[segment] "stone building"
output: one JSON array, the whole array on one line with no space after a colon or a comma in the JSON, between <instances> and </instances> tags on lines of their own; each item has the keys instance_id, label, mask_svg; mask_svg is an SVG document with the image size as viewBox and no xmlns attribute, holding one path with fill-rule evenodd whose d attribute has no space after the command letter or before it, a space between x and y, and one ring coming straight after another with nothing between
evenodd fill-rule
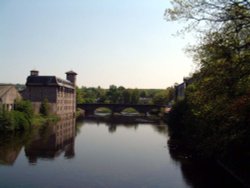
<instances>
[{"instance_id":1,"label":"stone building","mask_svg":"<svg viewBox=\"0 0 250 188\"><path fill-rule=\"evenodd\" d=\"M180 84L175 86L175 100L181 100L185 98L185 91L188 85L192 84L194 80L192 79L194 78L184 78L183 81L184 82Z\"/></svg>"},{"instance_id":2,"label":"stone building","mask_svg":"<svg viewBox=\"0 0 250 188\"><path fill-rule=\"evenodd\" d=\"M76 73L72 71L66 72L66 80L59 78L55 76L40 76L38 70L32 70L27 78L26 85L26 89L23 95L24 99L30 100L36 113L40 112L41 104L47 99L49 103L51 113L61 116L68 116L70 117L75 115L76 107Z\"/></svg>"},{"instance_id":3,"label":"stone building","mask_svg":"<svg viewBox=\"0 0 250 188\"><path fill-rule=\"evenodd\" d=\"M17 90L14 85L0 85L0 107L1 107L9 111L13 109L14 108L14 104L16 99L20 99L21 97L21 96Z\"/></svg>"},{"instance_id":4,"label":"stone building","mask_svg":"<svg viewBox=\"0 0 250 188\"><path fill-rule=\"evenodd\" d=\"M180 100L184 98L185 96L186 83L184 82L180 84L175 86L175 98L176 100Z\"/></svg>"}]
</instances>

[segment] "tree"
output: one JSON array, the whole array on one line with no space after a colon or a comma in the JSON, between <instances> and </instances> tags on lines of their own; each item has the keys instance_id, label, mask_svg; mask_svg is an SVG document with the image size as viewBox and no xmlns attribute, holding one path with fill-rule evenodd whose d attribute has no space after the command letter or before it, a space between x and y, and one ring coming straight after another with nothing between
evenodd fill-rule
<instances>
[{"instance_id":1,"label":"tree","mask_svg":"<svg viewBox=\"0 0 250 188\"><path fill-rule=\"evenodd\" d=\"M96 88L97 94L97 100L95 100L99 103L104 103L106 99L106 93L104 89L102 89L99 85L97 89Z\"/></svg>"},{"instance_id":2,"label":"tree","mask_svg":"<svg viewBox=\"0 0 250 188\"><path fill-rule=\"evenodd\" d=\"M119 98L119 94L117 86L113 85L110 85L109 90L107 92L107 98L108 98L110 103L118 103Z\"/></svg>"},{"instance_id":3,"label":"tree","mask_svg":"<svg viewBox=\"0 0 250 188\"><path fill-rule=\"evenodd\" d=\"M172 101L173 99L174 101L175 94L175 90L173 86L169 87L166 89L166 102L168 103Z\"/></svg>"},{"instance_id":4,"label":"tree","mask_svg":"<svg viewBox=\"0 0 250 188\"><path fill-rule=\"evenodd\" d=\"M78 104L82 104L84 101L84 96L82 90L78 87L76 87L76 103Z\"/></svg>"},{"instance_id":5,"label":"tree","mask_svg":"<svg viewBox=\"0 0 250 188\"><path fill-rule=\"evenodd\" d=\"M123 93L125 90L126 89L122 86L119 86L117 90L118 99L118 103L123 104L124 104L124 100Z\"/></svg>"},{"instance_id":6,"label":"tree","mask_svg":"<svg viewBox=\"0 0 250 188\"><path fill-rule=\"evenodd\" d=\"M183 21L188 22L184 29L196 29L196 31L200 31L203 33L212 32L216 32L220 30L220 29L233 23L230 28L235 31L244 29L249 28L250 18L250 0L171 0L172 8L165 9L165 19L168 21ZM228 32L231 33L230 29Z\"/></svg>"},{"instance_id":7,"label":"tree","mask_svg":"<svg viewBox=\"0 0 250 188\"><path fill-rule=\"evenodd\" d=\"M153 103L157 105L162 105L167 103L167 96L165 91L163 92L159 92L154 95L153 99Z\"/></svg>"},{"instance_id":8,"label":"tree","mask_svg":"<svg viewBox=\"0 0 250 188\"><path fill-rule=\"evenodd\" d=\"M147 95L147 94L145 90L141 90L143 91L140 91L140 96L141 98L145 98Z\"/></svg>"},{"instance_id":9,"label":"tree","mask_svg":"<svg viewBox=\"0 0 250 188\"><path fill-rule=\"evenodd\" d=\"M13 124L12 126L13 118L11 116L10 112L9 112L3 108L1 108L0 111L0 129L1 131L10 130L10 129L13 130L14 128Z\"/></svg>"},{"instance_id":10,"label":"tree","mask_svg":"<svg viewBox=\"0 0 250 188\"><path fill-rule=\"evenodd\" d=\"M206 155L220 157L239 155L250 155L246 152L250 146L250 140L248 136L250 133L249 123L250 123L250 61L250 2L247 0L210 0L173 0L173 9L167 9L165 15L167 20L173 21L180 20L187 20L189 25L184 29L189 29L193 26L201 26L195 29L203 32L197 45L188 50L194 54L194 60L199 64L199 69L193 76L194 81L187 89L185 102L181 104L181 108L177 105L176 109L185 109L185 111L178 114L182 114L181 125L178 131L186 133L186 140L199 151Z\"/></svg>"},{"instance_id":11,"label":"tree","mask_svg":"<svg viewBox=\"0 0 250 188\"><path fill-rule=\"evenodd\" d=\"M133 89L131 97L131 104L138 104L139 100L139 90L137 89Z\"/></svg>"},{"instance_id":12,"label":"tree","mask_svg":"<svg viewBox=\"0 0 250 188\"><path fill-rule=\"evenodd\" d=\"M26 116L28 119L32 119L32 118L34 114L34 113L31 102L26 100L19 100L15 102L15 110L21 112L23 112Z\"/></svg>"},{"instance_id":13,"label":"tree","mask_svg":"<svg viewBox=\"0 0 250 188\"><path fill-rule=\"evenodd\" d=\"M124 103L125 104L130 104L131 103L131 99L132 91L131 89L125 89L122 94L123 95Z\"/></svg>"},{"instance_id":14,"label":"tree","mask_svg":"<svg viewBox=\"0 0 250 188\"><path fill-rule=\"evenodd\" d=\"M40 109L40 113L45 116L49 116L50 114L50 105L47 98L45 98L42 103Z\"/></svg>"},{"instance_id":15,"label":"tree","mask_svg":"<svg viewBox=\"0 0 250 188\"><path fill-rule=\"evenodd\" d=\"M154 104L160 105L164 105L168 103L172 100L173 100L174 96L174 87L169 87L165 90L159 90L159 91L154 94L156 95L154 95L152 100Z\"/></svg>"},{"instance_id":16,"label":"tree","mask_svg":"<svg viewBox=\"0 0 250 188\"><path fill-rule=\"evenodd\" d=\"M23 100L19 100L15 102L15 110L11 111L8 111L4 109L0 109L0 130L3 131L21 131L29 129L31 126L31 121L33 117L33 111L32 107L31 102Z\"/></svg>"}]
</instances>

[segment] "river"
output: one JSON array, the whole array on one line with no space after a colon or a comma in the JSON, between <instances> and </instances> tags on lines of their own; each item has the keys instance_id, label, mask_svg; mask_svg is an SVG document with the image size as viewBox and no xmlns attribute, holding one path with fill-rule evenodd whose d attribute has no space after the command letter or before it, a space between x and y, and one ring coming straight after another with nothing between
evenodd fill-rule
<instances>
[{"instance_id":1,"label":"river","mask_svg":"<svg viewBox=\"0 0 250 188\"><path fill-rule=\"evenodd\" d=\"M242 187L239 183L220 167L213 163L193 161L184 155L170 150L168 144L169 137L167 127L164 123L155 123L144 121L127 121L116 119L107 121L91 118L93 119L84 119L75 123L75 120L66 120L50 125L44 126L38 130L23 134L3 136L0 137L0 187L7 188L27 188L31 187L40 188L56 187L61 188L65 187L110 188L147 188L207 188Z\"/></svg>"}]
</instances>

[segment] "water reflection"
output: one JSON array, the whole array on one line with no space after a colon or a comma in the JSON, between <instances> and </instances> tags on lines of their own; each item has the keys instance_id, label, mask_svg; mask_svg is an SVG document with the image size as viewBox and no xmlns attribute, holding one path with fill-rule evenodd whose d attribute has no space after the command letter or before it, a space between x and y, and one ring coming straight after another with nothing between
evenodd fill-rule
<instances>
[{"instance_id":1,"label":"water reflection","mask_svg":"<svg viewBox=\"0 0 250 188\"><path fill-rule=\"evenodd\" d=\"M96 125L104 124L107 126L110 133L115 133L118 126L119 127L133 128L136 130L140 124L149 124L154 125L153 127L157 132L167 134L167 128L165 124L161 121L159 119L155 120L145 117L129 116L114 116L110 117L96 116L88 116L84 118L83 117L82 121L87 124L87 123L98 124ZM79 123L82 125L85 125L81 123Z\"/></svg>"},{"instance_id":2,"label":"water reflection","mask_svg":"<svg viewBox=\"0 0 250 188\"><path fill-rule=\"evenodd\" d=\"M196 161L191 159L171 143L171 139L169 140L167 126L159 122L151 123L147 123L147 119L135 121L130 117L120 118L86 118L78 122L75 128L75 119L64 119L58 123L44 126L41 129L25 135L11 135L7 137L0 137L0 164L8 165L12 165L11 168L3 166L0 169L0 174L1 178L0 183L1 187L125 187L159 187L182 188L201 188L242 187L233 177L214 163L206 161ZM35 164L39 161L39 165L29 165ZM166 146L168 139L170 143ZM43 160L39 159L48 159L51 161ZM69 163L67 159L72 159Z\"/></svg>"},{"instance_id":3,"label":"water reflection","mask_svg":"<svg viewBox=\"0 0 250 188\"><path fill-rule=\"evenodd\" d=\"M69 159L74 157L75 155L74 147L75 133L75 119L63 119L58 122L54 124L45 125L44 127L40 129L39 133L33 137L29 144L25 146L25 154L27 157L30 163L34 164L36 163L38 158L54 159L60 155L64 152L64 157Z\"/></svg>"},{"instance_id":4,"label":"water reflection","mask_svg":"<svg viewBox=\"0 0 250 188\"><path fill-rule=\"evenodd\" d=\"M3 165L13 165L15 162L23 146L23 143L25 135L21 134L12 134L7 137L3 135L0 136L0 164Z\"/></svg>"},{"instance_id":5,"label":"water reflection","mask_svg":"<svg viewBox=\"0 0 250 188\"><path fill-rule=\"evenodd\" d=\"M180 164L181 171L185 182L193 188L220 188L224 187L231 188L241 188L245 187L228 172L218 165L215 161L201 160L193 159L179 148L175 146L175 141L170 138L169 142L168 140L169 152L171 157L176 163Z\"/></svg>"}]
</instances>

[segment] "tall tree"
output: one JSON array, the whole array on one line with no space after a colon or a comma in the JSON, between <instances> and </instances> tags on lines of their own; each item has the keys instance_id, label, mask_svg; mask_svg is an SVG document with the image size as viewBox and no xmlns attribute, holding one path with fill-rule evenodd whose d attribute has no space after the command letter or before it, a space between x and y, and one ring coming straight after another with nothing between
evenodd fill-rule
<instances>
[{"instance_id":1,"label":"tall tree","mask_svg":"<svg viewBox=\"0 0 250 188\"><path fill-rule=\"evenodd\" d=\"M234 30L243 30L241 29L249 28L250 18L249 12L250 8L250 0L171 0L172 8L166 9L165 14L165 19L168 21L183 21L187 22L185 29L194 29L197 31L202 31L203 33L219 31L219 30L227 25L234 24L234 26L231 25L230 28Z\"/></svg>"},{"instance_id":2,"label":"tall tree","mask_svg":"<svg viewBox=\"0 0 250 188\"><path fill-rule=\"evenodd\" d=\"M131 96L131 104L138 104L139 100L139 90L137 89L133 89Z\"/></svg>"},{"instance_id":3,"label":"tall tree","mask_svg":"<svg viewBox=\"0 0 250 188\"><path fill-rule=\"evenodd\" d=\"M131 103L131 99L132 91L131 89L126 89L124 90L122 96L123 94L124 104L130 104Z\"/></svg>"},{"instance_id":4,"label":"tall tree","mask_svg":"<svg viewBox=\"0 0 250 188\"><path fill-rule=\"evenodd\" d=\"M118 91L117 86L113 85L110 85L109 90L107 92L107 98L108 98L110 103L117 103L119 98L119 94Z\"/></svg>"},{"instance_id":5,"label":"tall tree","mask_svg":"<svg viewBox=\"0 0 250 188\"><path fill-rule=\"evenodd\" d=\"M186 99L188 108L184 108L187 113L183 115L185 124L189 122L189 126L183 126L181 127L189 137L190 143L196 143L198 148L203 149L204 153L211 155L244 153L250 145L249 135L250 131L249 125L250 121L250 51L250 2L247 0L172 0L173 8L167 9L165 15L167 20L173 21L180 20L185 20L189 22L185 29L191 29L196 26L195 30L199 32L202 31L200 39L197 45L190 48L190 51L194 53L194 59L199 65L199 69L193 76L194 83L188 87ZM188 116L193 118L188 119Z\"/></svg>"}]
</instances>

